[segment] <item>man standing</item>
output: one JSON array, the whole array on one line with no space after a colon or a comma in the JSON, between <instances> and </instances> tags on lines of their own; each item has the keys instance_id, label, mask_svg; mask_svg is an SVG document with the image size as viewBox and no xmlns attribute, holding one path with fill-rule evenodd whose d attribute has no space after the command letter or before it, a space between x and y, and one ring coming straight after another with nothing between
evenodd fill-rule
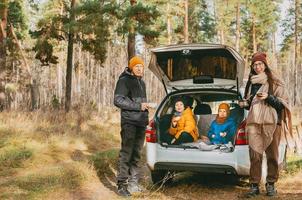
<instances>
[{"instance_id":1,"label":"man standing","mask_svg":"<svg viewBox=\"0 0 302 200\"><path fill-rule=\"evenodd\" d=\"M144 62L140 57L135 56L129 60L129 65L120 76L115 89L114 98L114 105L121 109L121 149L119 155L117 180L118 192L119 196L131 196L131 193L137 192L141 192L142 190L138 183L139 177L139 168L138 164L141 157L141 152L144 142L146 125L148 124L148 105L146 102L146 90L144 81L142 80L144 69Z\"/></svg>"}]
</instances>

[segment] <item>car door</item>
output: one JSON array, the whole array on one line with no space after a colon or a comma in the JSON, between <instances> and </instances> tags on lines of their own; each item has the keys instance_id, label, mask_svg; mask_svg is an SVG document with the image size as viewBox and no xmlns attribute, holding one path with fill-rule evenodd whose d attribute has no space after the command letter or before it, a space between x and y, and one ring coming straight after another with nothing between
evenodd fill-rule
<instances>
[{"instance_id":1,"label":"car door","mask_svg":"<svg viewBox=\"0 0 302 200\"><path fill-rule=\"evenodd\" d=\"M180 45L172 45L164 47L160 47L151 49L151 59L149 64L149 68L163 83L167 93L169 93L174 90L189 89L196 88L209 87L237 88L237 89L243 85L244 67L244 60L234 49L225 45L215 44L182 44Z\"/></svg>"}]
</instances>

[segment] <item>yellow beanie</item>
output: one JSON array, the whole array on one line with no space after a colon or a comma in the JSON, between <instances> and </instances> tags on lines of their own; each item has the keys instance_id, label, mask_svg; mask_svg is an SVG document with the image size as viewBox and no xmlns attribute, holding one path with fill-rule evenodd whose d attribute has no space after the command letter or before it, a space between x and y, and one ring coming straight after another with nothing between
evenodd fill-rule
<instances>
[{"instance_id":1,"label":"yellow beanie","mask_svg":"<svg viewBox=\"0 0 302 200\"><path fill-rule=\"evenodd\" d=\"M142 64L144 67L144 62L140 57L136 56L135 56L131 58L129 62L129 68L132 72L133 67L138 64Z\"/></svg>"}]
</instances>

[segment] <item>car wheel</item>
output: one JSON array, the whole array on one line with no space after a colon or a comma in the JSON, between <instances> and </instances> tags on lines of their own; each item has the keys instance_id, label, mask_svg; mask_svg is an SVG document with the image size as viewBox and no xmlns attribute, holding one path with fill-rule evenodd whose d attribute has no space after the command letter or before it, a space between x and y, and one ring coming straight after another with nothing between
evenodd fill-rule
<instances>
[{"instance_id":1,"label":"car wheel","mask_svg":"<svg viewBox=\"0 0 302 200\"><path fill-rule=\"evenodd\" d=\"M153 184L159 184L161 185L166 184L171 182L174 176L174 173L167 170L154 170L152 171L151 172L151 177Z\"/></svg>"}]
</instances>

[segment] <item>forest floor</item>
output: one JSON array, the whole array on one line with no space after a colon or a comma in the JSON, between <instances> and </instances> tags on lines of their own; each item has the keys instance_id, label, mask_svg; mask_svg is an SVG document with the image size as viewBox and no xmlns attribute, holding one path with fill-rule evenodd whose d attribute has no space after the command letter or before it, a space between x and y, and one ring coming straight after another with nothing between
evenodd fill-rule
<instances>
[{"instance_id":1,"label":"forest floor","mask_svg":"<svg viewBox=\"0 0 302 200\"><path fill-rule=\"evenodd\" d=\"M102 200L121 199L116 193L115 181L117 165L117 160L120 143L119 130L119 113L113 109L104 111L101 115L97 115L90 111L83 110L73 111L67 114L61 111L13 112L1 112L0 117L0 199L73 199ZM149 171L145 164L143 155L143 171L142 184L148 189L142 194L134 195L131 199L160 199L164 200L177 199L239 199L248 189L247 180L241 180L236 183L230 177L214 175L205 175L193 173L180 173L176 175L172 183L166 186L156 186L151 183ZM277 185L278 191L278 197L273 199L302 199L302 158L294 155L289 155L287 169L281 172L280 180ZM254 199L266 199L262 185L263 194Z\"/></svg>"}]
</instances>

